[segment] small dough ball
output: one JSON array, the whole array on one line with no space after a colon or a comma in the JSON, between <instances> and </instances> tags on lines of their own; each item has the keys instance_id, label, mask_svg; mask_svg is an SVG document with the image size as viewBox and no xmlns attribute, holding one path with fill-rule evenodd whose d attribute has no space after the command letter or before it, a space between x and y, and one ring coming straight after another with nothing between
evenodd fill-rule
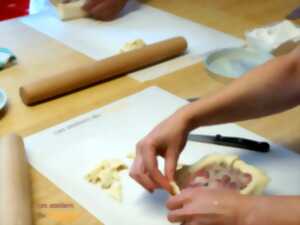
<instances>
[{"instance_id":1,"label":"small dough ball","mask_svg":"<svg viewBox=\"0 0 300 225\"><path fill-rule=\"evenodd\" d=\"M125 44L120 50L120 53L122 53L134 50L139 49L146 46L146 43L141 39L135 39L137 40L130 41L126 43Z\"/></svg>"}]
</instances>

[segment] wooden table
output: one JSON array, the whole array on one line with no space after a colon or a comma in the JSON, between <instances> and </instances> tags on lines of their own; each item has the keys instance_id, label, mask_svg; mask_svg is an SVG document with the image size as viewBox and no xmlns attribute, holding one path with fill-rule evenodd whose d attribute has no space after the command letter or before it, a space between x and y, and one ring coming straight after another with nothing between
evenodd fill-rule
<instances>
[{"instance_id":1,"label":"wooden table","mask_svg":"<svg viewBox=\"0 0 300 225\"><path fill-rule=\"evenodd\" d=\"M151 85L156 85L182 97L203 96L213 93L222 88L224 84L208 76L200 63L148 82L140 83L128 77L123 77L101 84L89 88L46 103L31 107L27 107L22 103L18 94L18 87L31 80L65 70L91 61L93 60L38 32L15 20L0 23L0 45L12 49L17 55L19 60L17 65L0 72L0 87L7 91L9 98L9 106L7 111L0 121L0 136L12 132L16 132L25 136L91 110L98 108L117 99L131 94ZM244 31L263 25L282 20L287 13L299 4L299 0L278 0L266 1L256 0L250 1L228 0L175 0L171 1L155 0L143 0L148 4L175 14L231 34L239 37L243 36ZM82 208L54 185L32 168L33 202L35 225L68 224L102 224ZM239 123L243 126L276 142L300 152L300 108L296 108L287 112L265 118ZM59 203L70 204L66 209L55 209L45 208L53 203Z\"/></svg>"}]
</instances>

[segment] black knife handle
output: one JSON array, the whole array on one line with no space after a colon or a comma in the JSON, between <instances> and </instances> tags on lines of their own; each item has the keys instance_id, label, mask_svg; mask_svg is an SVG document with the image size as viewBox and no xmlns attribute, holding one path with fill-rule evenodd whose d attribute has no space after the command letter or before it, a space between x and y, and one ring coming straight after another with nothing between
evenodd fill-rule
<instances>
[{"instance_id":1,"label":"black knife handle","mask_svg":"<svg viewBox=\"0 0 300 225\"><path fill-rule=\"evenodd\" d=\"M222 136L218 134L219 135L216 135L215 140L221 144L234 147L243 148L254 151L266 153L270 151L270 147L269 143L265 142L260 142L247 139L243 138L235 137L228 137Z\"/></svg>"}]
</instances>

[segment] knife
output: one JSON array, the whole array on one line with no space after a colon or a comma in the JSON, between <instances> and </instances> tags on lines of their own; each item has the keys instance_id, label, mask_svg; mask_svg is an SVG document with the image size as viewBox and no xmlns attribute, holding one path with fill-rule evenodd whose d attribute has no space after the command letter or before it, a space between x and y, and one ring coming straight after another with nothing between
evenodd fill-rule
<instances>
[{"instance_id":1,"label":"knife","mask_svg":"<svg viewBox=\"0 0 300 225\"><path fill-rule=\"evenodd\" d=\"M286 18L290 20L293 20L300 19L300 7L297 7L297 8L292 11L292 12L288 14Z\"/></svg>"},{"instance_id":2,"label":"knife","mask_svg":"<svg viewBox=\"0 0 300 225\"><path fill-rule=\"evenodd\" d=\"M200 97L189 97L191 98L186 98L187 101L191 103L200 99Z\"/></svg>"},{"instance_id":3,"label":"knife","mask_svg":"<svg viewBox=\"0 0 300 225\"><path fill-rule=\"evenodd\" d=\"M188 139L188 140L197 142L208 143L219 145L228 146L239 148L241 148L253 151L264 153L266 153L270 151L270 147L269 143L265 142L260 142L248 139L238 137L234 137L222 136L220 134L216 135L211 135L193 134L189 134Z\"/></svg>"}]
</instances>

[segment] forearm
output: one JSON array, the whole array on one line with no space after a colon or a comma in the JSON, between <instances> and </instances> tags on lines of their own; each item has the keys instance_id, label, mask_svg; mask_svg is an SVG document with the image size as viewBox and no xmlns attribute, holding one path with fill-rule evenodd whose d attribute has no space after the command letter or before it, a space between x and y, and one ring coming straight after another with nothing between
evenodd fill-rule
<instances>
[{"instance_id":1,"label":"forearm","mask_svg":"<svg viewBox=\"0 0 300 225\"><path fill-rule=\"evenodd\" d=\"M300 62L295 53L277 58L251 71L241 78L235 81L217 94L213 96L195 102L179 110L178 114L187 120L191 129L201 126L238 121L255 118L283 111L293 107L300 103Z\"/></svg>"},{"instance_id":2,"label":"forearm","mask_svg":"<svg viewBox=\"0 0 300 225\"><path fill-rule=\"evenodd\" d=\"M241 208L242 209L240 221L238 225L300 225L300 197L284 196L274 196L266 197L248 197L248 199Z\"/></svg>"}]
</instances>

